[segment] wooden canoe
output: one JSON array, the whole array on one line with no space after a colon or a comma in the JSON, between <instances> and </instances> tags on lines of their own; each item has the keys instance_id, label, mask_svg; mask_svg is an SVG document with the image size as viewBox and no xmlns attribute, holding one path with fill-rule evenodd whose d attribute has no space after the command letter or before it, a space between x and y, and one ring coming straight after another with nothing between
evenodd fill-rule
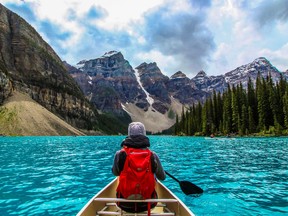
<instances>
[{"instance_id":1,"label":"wooden canoe","mask_svg":"<svg viewBox=\"0 0 288 216\"><path fill-rule=\"evenodd\" d=\"M76 216L83 216L118 215L130 215L137 216L148 215L148 212L134 213L129 213L122 210L116 205L116 202L123 202L128 201L126 199L116 198L116 190L118 183L118 178L115 178L104 188L91 199L80 211ZM158 181L156 184L156 190L158 195L158 199L137 200L129 200L129 202L155 202L155 200L158 202L157 206L151 210L151 215L163 215L167 216L171 215L182 216L195 216L184 203L166 187L162 183Z\"/></svg>"}]
</instances>

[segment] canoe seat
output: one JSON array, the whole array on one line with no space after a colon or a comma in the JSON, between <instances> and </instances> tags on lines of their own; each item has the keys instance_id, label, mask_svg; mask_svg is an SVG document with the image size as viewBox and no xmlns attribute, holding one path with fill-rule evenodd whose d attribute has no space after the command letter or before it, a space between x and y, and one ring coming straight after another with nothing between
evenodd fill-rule
<instances>
[{"instance_id":1,"label":"canoe seat","mask_svg":"<svg viewBox=\"0 0 288 216\"><path fill-rule=\"evenodd\" d=\"M175 216L175 213L168 210L170 209L166 208L166 203L174 202L178 202L178 200L174 199L156 199L136 200L129 200L121 198L95 198L94 201L106 202L105 203L105 207L99 211L97 211L96 216L105 215L111 215L136 216L134 215L141 216L147 216L147 211L138 213L132 213L126 212L120 209L116 204L116 202L157 202L157 207L153 208L150 214L152 216Z\"/></svg>"},{"instance_id":2,"label":"canoe seat","mask_svg":"<svg viewBox=\"0 0 288 216\"><path fill-rule=\"evenodd\" d=\"M95 198L94 201L109 202L116 202L114 203L119 202L162 202L166 203L173 202L178 202L178 200L176 199L153 199L137 200L132 200L120 198Z\"/></svg>"},{"instance_id":3,"label":"canoe seat","mask_svg":"<svg viewBox=\"0 0 288 216\"><path fill-rule=\"evenodd\" d=\"M105 215L115 215L132 216L147 216L147 212L133 213L122 212L106 211L98 211L96 215L96 216ZM153 212L149 215L154 216L175 216L175 213L172 212L154 213Z\"/></svg>"}]
</instances>

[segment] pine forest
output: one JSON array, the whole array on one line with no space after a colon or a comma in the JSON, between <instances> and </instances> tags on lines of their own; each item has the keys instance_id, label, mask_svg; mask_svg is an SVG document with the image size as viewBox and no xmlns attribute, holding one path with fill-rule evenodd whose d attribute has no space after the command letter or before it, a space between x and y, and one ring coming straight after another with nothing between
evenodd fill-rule
<instances>
[{"instance_id":1,"label":"pine forest","mask_svg":"<svg viewBox=\"0 0 288 216\"><path fill-rule=\"evenodd\" d=\"M228 86L227 90L223 93L218 93L214 92L212 96L203 103L199 103L188 108L183 107L181 116L176 116L176 123L174 126L174 135L185 135L192 136L196 135L205 136L215 136L213 135L226 136L235 135L240 136L253 135L262 136L269 135L273 136L288 135L288 83L282 76L279 82L274 83L270 75L266 78L259 76L258 77L254 85L250 78L247 85L247 88L243 88L242 84L235 86Z\"/></svg>"}]
</instances>

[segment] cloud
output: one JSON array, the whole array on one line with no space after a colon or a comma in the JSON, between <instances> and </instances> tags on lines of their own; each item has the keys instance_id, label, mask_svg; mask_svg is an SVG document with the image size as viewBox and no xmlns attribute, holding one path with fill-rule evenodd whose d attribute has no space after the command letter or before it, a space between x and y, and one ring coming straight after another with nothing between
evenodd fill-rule
<instances>
[{"instance_id":1,"label":"cloud","mask_svg":"<svg viewBox=\"0 0 288 216\"><path fill-rule=\"evenodd\" d=\"M65 0L52 4L50 0L36 1L32 0L21 3L17 2L23 14L23 8L27 7L27 11L28 21L35 20L34 26L43 37L55 50L60 55L63 60L66 60L73 64L85 58L96 58L110 50L120 50L133 67L139 66L136 63L142 63L138 57L142 55L146 57L152 53L151 57L151 61L159 60L161 69L168 73L173 73L179 70L189 73L196 72L207 67L207 62L209 62L209 57L215 46L212 35L205 23L204 10L210 7L212 1L182 0L177 2L170 0L149 0L138 2L131 0L116 1L114 0L100 0L96 2L92 0L83 1ZM199 10L203 12L201 15L198 14ZM16 2L12 0L7 0L10 2ZM157 57L154 53L158 53Z\"/></svg>"},{"instance_id":2,"label":"cloud","mask_svg":"<svg viewBox=\"0 0 288 216\"><path fill-rule=\"evenodd\" d=\"M148 52L141 52L137 53L136 58L141 62L139 65L136 65L136 67L139 66L141 63L149 61L154 60L151 62L156 62L158 67L159 67L162 72L163 72L163 68L165 70L166 67L161 67L159 66L167 65L168 62L169 67L175 68L179 67L179 65L173 56L166 56L164 55L160 52L156 50L152 50ZM166 75L168 75L167 73ZM172 75L171 73L170 75Z\"/></svg>"},{"instance_id":3,"label":"cloud","mask_svg":"<svg viewBox=\"0 0 288 216\"><path fill-rule=\"evenodd\" d=\"M263 1L252 11L254 15L254 19L258 25L258 27L265 27L269 25L273 24L276 22L284 22L288 21L288 1L284 0L271 0L269 1Z\"/></svg>"},{"instance_id":4,"label":"cloud","mask_svg":"<svg viewBox=\"0 0 288 216\"><path fill-rule=\"evenodd\" d=\"M97 58L101 56L106 52L112 50L116 50L121 51L130 47L132 42L132 38L128 32L119 30L117 31L111 31L102 28L96 25L94 21L100 19L102 15L98 16L99 12L94 9L91 15L91 10L87 11L87 13L82 15L81 19L78 20L78 25L81 26L81 31L78 32L79 36L78 40L74 42L73 47L68 48L70 52L63 57L70 59L70 63L75 64L79 61L86 59L90 59ZM92 16L96 19L91 21L91 17Z\"/></svg>"},{"instance_id":5,"label":"cloud","mask_svg":"<svg viewBox=\"0 0 288 216\"><path fill-rule=\"evenodd\" d=\"M272 51L268 49L264 49L260 51L261 54L270 60L273 65L277 65L277 69L282 72L287 70L288 69L287 60L288 47L288 43L287 43L284 45L279 49L275 51Z\"/></svg>"},{"instance_id":6,"label":"cloud","mask_svg":"<svg viewBox=\"0 0 288 216\"><path fill-rule=\"evenodd\" d=\"M63 26L56 23L51 22L47 19L43 20L39 19L37 15L37 10L34 10L37 5L34 4L36 3L21 1L24 3L19 3L19 0L18 3L10 3L6 4L6 7L18 14L28 22L35 28L36 28L38 33L40 33L43 38L53 47L57 49L57 53L61 55L62 53L62 55L68 52L68 51L65 46L63 46L64 42L68 40L71 36L73 34L69 31L65 31L65 29L63 29Z\"/></svg>"},{"instance_id":7,"label":"cloud","mask_svg":"<svg viewBox=\"0 0 288 216\"><path fill-rule=\"evenodd\" d=\"M181 67L188 73L194 72L195 73L202 69L206 68L210 58L211 53L215 50L215 45L212 34L208 27L205 24L205 14L203 13L194 14L186 13L169 13L169 8L165 7L147 14L146 15L145 32L143 33L146 41L146 49L149 51L156 49L164 55L169 56L174 56L175 60L179 62L179 69Z\"/></svg>"},{"instance_id":8,"label":"cloud","mask_svg":"<svg viewBox=\"0 0 288 216\"><path fill-rule=\"evenodd\" d=\"M88 20L99 19L104 17L107 16L106 12L102 9L98 7L92 6L89 10L87 14L87 18Z\"/></svg>"},{"instance_id":9,"label":"cloud","mask_svg":"<svg viewBox=\"0 0 288 216\"><path fill-rule=\"evenodd\" d=\"M211 5L211 0L189 0L189 1L193 7L201 7L199 8L210 7Z\"/></svg>"},{"instance_id":10,"label":"cloud","mask_svg":"<svg viewBox=\"0 0 288 216\"><path fill-rule=\"evenodd\" d=\"M282 70L287 64L288 1L284 0L179 0L147 0L143 1L127 0L87 0L83 1L75 0L63 0L59 1L43 0L1 0L1 3L21 16L34 27L59 55L62 59L74 64L81 60L98 58L106 52L112 50L121 51L130 64L135 67L144 62L156 62L163 73L169 76L180 70L191 77L203 69L210 75L222 74L252 61L258 57L263 56L267 58Z\"/></svg>"},{"instance_id":11,"label":"cloud","mask_svg":"<svg viewBox=\"0 0 288 216\"><path fill-rule=\"evenodd\" d=\"M143 1L127 0L97 0L92 3L98 7L102 7L105 12L108 16L103 17L103 19L98 20L97 25L98 26L104 29L112 31L115 30L119 31L120 30L126 30L130 28L130 24L134 22L139 22L142 18L142 14L150 9L162 4L166 0L147 0Z\"/></svg>"},{"instance_id":12,"label":"cloud","mask_svg":"<svg viewBox=\"0 0 288 216\"><path fill-rule=\"evenodd\" d=\"M22 14L21 15L25 20L30 22L30 24L36 21L37 20L37 16L36 15L32 9L30 4L21 4L7 3L6 6L8 8L12 11L18 14Z\"/></svg>"},{"instance_id":13,"label":"cloud","mask_svg":"<svg viewBox=\"0 0 288 216\"><path fill-rule=\"evenodd\" d=\"M46 38L49 38L49 42L53 45L53 44L56 46L61 46L61 43L64 41L68 40L71 36L71 32L63 31L61 26L59 26L47 21L44 21L37 25L39 25L39 31L43 32L44 33Z\"/></svg>"}]
</instances>

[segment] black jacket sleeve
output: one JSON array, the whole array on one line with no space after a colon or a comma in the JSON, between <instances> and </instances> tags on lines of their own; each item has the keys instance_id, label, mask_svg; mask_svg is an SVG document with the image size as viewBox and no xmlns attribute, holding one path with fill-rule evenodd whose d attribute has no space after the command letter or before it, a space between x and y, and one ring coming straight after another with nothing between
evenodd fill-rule
<instances>
[{"instance_id":1,"label":"black jacket sleeve","mask_svg":"<svg viewBox=\"0 0 288 216\"><path fill-rule=\"evenodd\" d=\"M154 162L152 163L152 169L155 174L157 178L157 179L161 180L165 180L166 176L165 172L159 159L158 155L154 152L152 152L153 154L153 158ZM153 170L153 165L154 163L154 166L156 166L154 169L156 170Z\"/></svg>"},{"instance_id":2,"label":"black jacket sleeve","mask_svg":"<svg viewBox=\"0 0 288 216\"><path fill-rule=\"evenodd\" d=\"M123 151L120 150L116 152L114 158L113 166L112 168L112 172L115 176L119 176L121 172L123 169L125 163L126 157L126 153Z\"/></svg>"}]
</instances>

